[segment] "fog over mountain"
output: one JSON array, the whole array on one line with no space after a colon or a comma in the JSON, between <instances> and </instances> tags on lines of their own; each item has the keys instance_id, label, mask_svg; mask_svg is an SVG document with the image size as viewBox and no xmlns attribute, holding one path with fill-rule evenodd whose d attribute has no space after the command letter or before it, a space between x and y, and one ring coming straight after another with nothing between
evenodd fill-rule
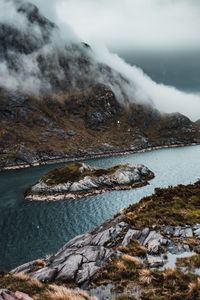
<instances>
[{"instance_id":1,"label":"fog over mountain","mask_svg":"<svg viewBox=\"0 0 200 300\"><path fill-rule=\"evenodd\" d=\"M116 54L112 54L107 48L106 45L113 51L118 52L128 48L137 51L144 48L149 51L165 49L169 51L191 50L198 49L200 45L198 16L200 11L200 3L196 1L178 1L167 0L162 2L154 0L138 0L134 1L126 0L97 1L91 0L55 0L50 2L46 0L40 1L36 0L32 1L40 8L42 13L56 23L58 27L46 20L43 25L29 22L21 11L17 7L22 4L27 7L27 1L0 0L0 23L9 25L23 33L23 38L32 44L33 48L30 53L16 53L9 49L5 57L1 57L0 66L0 84L9 88L20 88L25 91L29 90L33 92L46 90L50 91L56 80L63 87L70 73L70 86L75 86L77 79L85 77L85 83L95 79L101 83L106 84L113 90L120 101L126 98L130 101L153 103L162 112L174 112L178 111L195 120L200 118L200 96L182 92L173 87L157 84L138 67L129 65ZM38 66L38 59L41 55L44 59L47 66L49 65L48 72L41 71L41 62ZM77 60L82 57L87 60L87 66L81 68ZM91 44L92 50L86 50L81 43L82 41ZM9 53L9 61L12 61L12 69L6 62ZM61 60L64 52L68 62ZM108 71L105 67L99 67L108 65L112 70ZM70 70L66 71L66 64Z\"/></svg>"},{"instance_id":2,"label":"fog over mountain","mask_svg":"<svg viewBox=\"0 0 200 300\"><path fill-rule=\"evenodd\" d=\"M56 10L59 17L64 22L69 23L82 39L88 42L99 40L106 44L108 48L116 51L116 49L125 49L140 50L145 49L149 51L158 50L168 50L172 52L180 50L196 49L200 49L200 38L199 34L200 26L199 16L200 12L200 2L197 0L123 0L59 0L56 6Z\"/></svg>"}]
</instances>

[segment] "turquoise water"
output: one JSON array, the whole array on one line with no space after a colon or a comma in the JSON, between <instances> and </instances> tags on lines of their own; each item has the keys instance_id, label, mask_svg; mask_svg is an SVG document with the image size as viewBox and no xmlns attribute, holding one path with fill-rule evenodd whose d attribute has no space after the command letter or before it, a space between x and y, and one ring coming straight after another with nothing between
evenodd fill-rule
<instances>
[{"instance_id":1,"label":"turquoise water","mask_svg":"<svg viewBox=\"0 0 200 300\"><path fill-rule=\"evenodd\" d=\"M70 200L54 202L28 202L24 200L23 195L25 190L47 172L59 165L47 166L11 171L0 173L0 270L8 270L22 263L54 253L68 241L75 236L85 232L100 224L106 219L111 217L121 209L126 207L133 203L137 202L144 196L152 194L155 187L165 187L172 185L193 183L200 178L200 146L189 147L157 150L150 152L121 156L91 160L85 161L89 164L107 168L116 164L131 163L141 163L146 165L155 173L156 177L152 180L148 186L133 190L107 192L101 195L75 200Z\"/></svg>"}]
</instances>

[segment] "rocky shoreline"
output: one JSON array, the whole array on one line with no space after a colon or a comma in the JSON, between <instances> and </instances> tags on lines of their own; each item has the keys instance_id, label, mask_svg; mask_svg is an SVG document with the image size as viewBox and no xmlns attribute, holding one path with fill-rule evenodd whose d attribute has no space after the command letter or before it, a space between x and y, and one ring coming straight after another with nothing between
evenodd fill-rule
<instances>
[{"instance_id":1,"label":"rocky shoreline","mask_svg":"<svg viewBox=\"0 0 200 300\"><path fill-rule=\"evenodd\" d=\"M200 217L199 210L200 180L195 183L186 186L180 185L163 189L157 188L153 195L141 199L139 203L133 204L112 219L106 220L103 224L88 232L74 238L62 247L56 254L26 263L14 269L8 274L0 278L4 283L1 288L8 288L7 279L15 281L17 277L24 284L24 279L42 283L43 289L54 283L61 284L66 287L81 288L88 290L92 289L92 295L97 296L102 288L111 285L118 295L122 296L124 291L134 299L158 299L161 295L163 300L174 299L174 292L179 299L198 299L199 292L200 244ZM30 289L19 288L25 293ZM137 296L134 292L137 288ZM152 292L155 297L151 298ZM35 290L31 295L35 295Z\"/></svg>"},{"instance_id":2,"label":"rocky shoreline","mask_svg":"<svg viewBox=\"0 0 200 300\"><path fill-rule=\"evenodd\" d=\"M188 257L192 255L196 249L199 251L200 243L200 224L180 226L162 226L159 228L151 227L145 227L140 230L136 229L128 224L125 215L121 215L113 219L108 220L96 228L84 234L74 238L65 245L54 255L45 260L43 267L38 268L38 260L27 263L12 270L10 274L27 274L32 279L36 279L43 282L61 281L65 283L70 282L74 282L79 286L83 288L87 287L96 281L108 264L115 259L123 258L123 250L132 243L137 241L141 252L143 251L142 257L138 254L136 259L139 263L151 268L168 266L168 254L177 255L186 253ZM198 243L192 249L185 241L195 237Z\"/></svg>"},{"instance_id":3,"label":"rocky shoreline","mask_svg":"<svg viewBox=\"0 0 200 300\"><path fill-rule=\"evenodd\" d=\"M56 169L48 173L34 185L25 193L25 199L32 201L52 201L67 199L79 199L85 197L101 194L107 191L120 190L127 190L136 188L147 185L149 180L153 179L155 176L153 172L143 165L137 164L118 165L107 169L101 169L96 167L92 167L80 162Z\"/></svg>"},{"instance_id":4,"label":"rocky shoreline","mask_svg":"<svg viewBox=\"0 0 200 300\"><path fill-rule=\"evenodd\" d=\"M140 153L156 150L163 149L173 148L189 146L195 146L200 145L200 142L194 142L190 143L181 143L173 144L158 146L147 147L145 148L141 147L137 149L128 149L117 151L115 152L110 150L107 152L100 152L102 151L97 152L89 153L82 155L67 155L45 156L45 158L41 158L30 163L26 162L26 163L21 162L17 163L5 162L0 164L0 172L4 172L5 171L23 169L33 167L34 167L57 164L70 162L81 161L88 159L104 158L109 157L121 155L124 155Z\"/></svg>"}]
</instances>

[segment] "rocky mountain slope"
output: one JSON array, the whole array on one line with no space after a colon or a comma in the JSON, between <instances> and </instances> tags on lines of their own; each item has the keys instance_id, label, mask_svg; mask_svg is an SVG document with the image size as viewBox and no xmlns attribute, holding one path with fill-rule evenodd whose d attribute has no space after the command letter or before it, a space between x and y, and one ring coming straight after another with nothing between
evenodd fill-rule
<instances>
[{"instance_id":1,"label":"rocky mountain slope","mask_svg":"<svg viewBox=\"0 0 200 300\"><path fill-rule=\"evenodd\" d=\"M129 80L107 66L99 63L95 59L92 49L87 45L78 41L71 43L61 43L58 27L41 15L38 9L33 5L20 0L16 1L12 0L6 3L11 3L16 15L16 22L0 23L0 114L1 129L0 134L0 167L31 164L47 161L53 158L67 158L108 152L108 153L142 149L155 146L196 143L200 142L200 131L199 123L192 123L188 118L178 114L162 114L151 105L138 104L134 94L134 87L130 86ZM132 91L132 99L130 99L130 91Z\"/></svg>"}]
</instances>

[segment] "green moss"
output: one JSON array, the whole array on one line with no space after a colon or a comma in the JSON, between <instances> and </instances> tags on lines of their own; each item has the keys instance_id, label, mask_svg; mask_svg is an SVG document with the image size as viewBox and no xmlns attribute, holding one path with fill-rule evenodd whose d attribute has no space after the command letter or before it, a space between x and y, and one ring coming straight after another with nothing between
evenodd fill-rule
<instances>
[{"instance_id":1,"label":"green moss","mask_svg":"<svg viewBox=\"0 0 200 300\"><path fill-rule=\"evenodd\" d=\"M107 175L111 175L115 172L121 168L124 168L128 166L126 165L118 165L107 169L103 169L91 170L86 169L81 172L80 169L83 165L82 163L78 162L61 168L58 168L46 174L42 179L45 183L49 185L53 185L65 183L69 181L70 182L75 182L79 181L85 177L87 176L98 177Z\"/></svg>"}]
</instances>

